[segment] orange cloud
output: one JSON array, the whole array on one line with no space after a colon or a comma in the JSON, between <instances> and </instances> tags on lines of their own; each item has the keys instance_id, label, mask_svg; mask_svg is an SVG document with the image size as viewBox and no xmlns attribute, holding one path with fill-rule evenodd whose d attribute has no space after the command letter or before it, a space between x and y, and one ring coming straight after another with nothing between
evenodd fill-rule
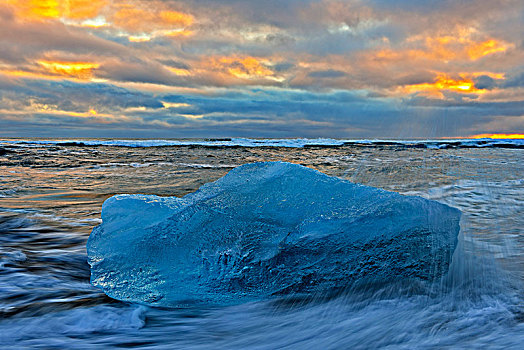
<instances>
[{"instance_id":1,"label":"orange cloud","mask_svg":"<svg viewBox=\"0 0 524 350\"><path fill-rule=\"evenodd\" d=\"M131 33L135 33L139 32L148 33L155 31L155 30L168 29L184 28L191 25L194 21L194 17L192 15L176 11L166 10L159 11L153 7L142 8L129 4L121 5L121 6L111 17L111 21L117 26Z\"/></svg>"},{"instance_id":2,"label":"orange cloud","mask_svg":"<svg viewBox=\"0 0 524 350\"><path fill-rule=\"evenodd\" d=\"M420 46L418 48L407 49L399 52L405 57L412 59L418 59L422 58L427 59L443 61L460 60L469 60L474 61L486 56L496 53L504 52L513 47L513 44L494 38L487 37L479 33L478 30L472 27L457 27L453 31L445 33L435 33L415 35L407 39L406 44ZM386 57L392 54L385 51Z\"/></svg>"},{"instance_id":3,"label":"orange cloud","mask_svg":"<svg viewBox=\"0 0 524 350\"><path fill-rule=\"evenodd\" d=\"M484 56L499 52L504 52L508 49L509 45L503 42L498 41L494 39L490 39L479 43L473 43L468 47L467 52L469 56L472 60L476 60Z\"/></svg>"},{"instance_id":4,"label":"orange cloud","mask_svg":"<svg viewBox=\"0 0 524 350\"><path fill-rule=\"evenodd\" d=\"M440 90L451 90L461 92L475 92L480 90L475 88L473 81L469 79L463 79L457 80L450 78L446 76L439 76L433 85Z\"/></svg>"},{"instance_id":5,"label":"orange cloud","mask_svg":"<svg viewBox=\"0 0 524 350\"><path fill-rule=\"evenodd\" d=\"M185 28L193 25L194 19L192 15L169 9L163 2L151 1L146 3L140 2L114 2L106 0L5 0L13 9L18 19L25 21L35 21L58 20L70 25L89 27L93 28L108 27L125 31L124 35L128 36L129 41L136 42L148 41L157 36L179 37L191 35L193 33Z\"/></svg>"},{"instance_id":6,"label":"orange cloud","mask_svg":"<svg viewBox=\"0 0 524 350\"><path fill-rule=\"evenodd\" d=\"M100 64L91 62L68 62L52 61L40 60L36 62L47 71L53 74L60 75L68 77L72 77L80 79L90 79L93 75L93 70L99 68Z\"/></svg>"},{"instance_id":7,"label":"orange cloud","mask_svg":"<svg viewBox=\"0 0 524 350\"><path fill-rule=\"evenodd\" d=\"M441 37L427 37L425 40L427 50L419 51L414 50L410 52L415 56L419 55L434 59L444 60L446 61L454 59L460 54L461 48L456 45L460 40L457 40L457 38L449 36L445 36Z\"/></svg>"},{"instance_id":8,"label":"orange cloud","mask_svg":"<svg viewBox=\"0 0 524 350\"><path fill-rule=\"evenodd\" d=\"M8 0L8 4L12 5L15 10L15 12L19 17L23 17L25 19L36 19L59 18L61 14L60 4L61 5L60 1L54 0L44 0L40 1L34 0L23 0L19 1L15 0Z\"/></svg>"},{"instance_id":9,"label":"orange cloud","mask_svg":"<svg viewBox=\"0 0 524 350\"><path fill-rule=\"evenodd\" d=\"M97 17L100 13L102 8L104 8L107 4L107 0L69 0L66 14L67 18L74 19L88 19Z\"/></svg>"},{"instance_id":10,"label":"orange cloud","mask_svg":"<svg viewBox=\"0 0 524 350\"><path fill-rule=\"evenodd\" d=\"M189 70L185 69L178 68L174 67L166 67L167 69L176 75L181 76L189 76L192 74Z\"/></svg>"},{"instance_id":11,"label":"orange cloud","mask_svg":"<svg viewBox=\"0 0 524 350\"><path fill-rule=\"evenodd\" d=\"M96 17L100 14L101 9L107 6L107 0L7 0L7 3L13 7L18 17L27 20L65 19L80 20L88 19Z\"/></svg>"},{"instance_id":12,"label":"orange cloud","mask_svg":"<svg viewBox=\"0 0 524 350\"><path fill-rule=\"evenodd\" d=\"M238 78L246 79L260 77L269 77L274 75L273 71L269 69L266 65L269 62L266 60L261 60L254 57L249 56L244 58L232 57L223 57L217 60L219 61L214 64L223 69L225 69L232 75Z\"/></svg>"},{"instance_id":13,"label":"orange cloud","mask_svg":"<svg viewBox=\"0 0 524 350\"><path fill-rule=\"evenodd\" d=\"M165 24L177 26L188 26L192 24L194 20L193 16L183 13L175 11L169 11L165 10L167 11L162 11L159 13L159 17L161 18L163 23Z\"/></svg>"},{"instance_id":14,"label":"orange cloud","mask_svg":"<svg viewBox=\"0 0 524 350\"><path fill-rule=\"evenodd\" d=\"M427 45L430 50L428 54L436 58L445 60L462 59L477 60L488 55L499 52L504 52L512 46L505 42L492 38L479 42L466 37L467 38L461 37L443 36L445 37L429 38L427 40Z\"/></svg>"},{"instance_id":15,"label":"orange cloud","mask_svg":"<svg viewBox=\"0 0 524 350\"><path fill-rule=\"evenodd\" d=\"M524 134L477 134L479 135L475 135L467 137L467 138L476 139L486 138L491 139L524 139Z\"/></svg>"},{"instance_id":16,"label":"orange cloud","mask_svg":"<svg viewBox=\"0 0 524 350\"><path fill-rule=\"evenodd\" d=\"M427 83L407 85L403 87L404 92L411 93L416 93L420 92L426 95L432 96L443 97L442 92L446 90L451 91L463 93L475 93L479 94L484 92L484 90L476 88L472 80L463 76L459 79L454 79L444 74L439 74L433 83Z\"/></svg>"}]
</instances>

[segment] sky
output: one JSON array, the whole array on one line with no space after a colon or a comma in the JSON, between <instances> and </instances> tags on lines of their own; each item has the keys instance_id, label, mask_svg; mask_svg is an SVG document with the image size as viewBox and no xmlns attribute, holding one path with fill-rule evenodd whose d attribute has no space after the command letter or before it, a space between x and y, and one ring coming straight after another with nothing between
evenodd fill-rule
<instances>
[{"instance_id":1,"label":"sky","mask_svg":"<svg viewBox=\"0 0 524 350\"><path fill-rule=\"evenodd\" d=\"M0 0L0 137L142 137L147 138L228 137L438 138L504 133L524 133L524 0L426 0L346 0L220 0L159 1L109 0Z\"/></svg>"}]
</instances>

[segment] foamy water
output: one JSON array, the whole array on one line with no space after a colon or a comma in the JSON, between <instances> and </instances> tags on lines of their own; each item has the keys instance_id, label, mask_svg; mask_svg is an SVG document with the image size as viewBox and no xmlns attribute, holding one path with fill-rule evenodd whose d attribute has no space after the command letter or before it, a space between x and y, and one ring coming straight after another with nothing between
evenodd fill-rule
<instances>
[{"instance_id":1,"label":"foamy water","mask_svg":"<svg viewBox=\"0 0 524 350\"><path fill-rule=\"evenodd\" d=\"M189 145L183 140L164 140L167 144L151 144L158 141L126 140L128 147L121 147L121 140L76 140L72 143L56 140L7 140L0 145L5 150L0 157L0 348L97 348L106 347L227 349L308 348L338 349L343 348L469 348L520 349L524 341L523 273L524 181L524 153L518 148L448 146L435 148L429 140L423 148L412 141L387 142L367 141L330 143L325 140L271 140L262 147L236 144L234 148L206 142L234 142L198 140ZM219 308L199 305L182 309L161 309L123 303L111 299L89 284L89 267L86 262L85 244L92 227L99 223L101 202L115 193L140 193L182 196L223 175L235 165L266 160L281 160L302 164L355 182L436 200L463 211L460 240L449 272L443 280L430 284L415 282L351 288L338 297L327 300L272 300ZM147 142L153 147L135 146Z\"/></svg>"}]
</instances>

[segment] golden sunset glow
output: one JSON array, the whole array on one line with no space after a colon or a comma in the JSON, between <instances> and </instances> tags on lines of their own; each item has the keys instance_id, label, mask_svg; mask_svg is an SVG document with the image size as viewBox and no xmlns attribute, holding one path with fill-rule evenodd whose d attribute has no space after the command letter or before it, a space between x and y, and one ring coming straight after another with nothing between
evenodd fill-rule
<instances>
[{"instance_id":1,"label":"golden sunset glow","mask_svg":"<svg viewBox=\"0 0 524 350\"><path fill-rule=\"evenodd\" d=\"M183 13L175 11L161 11L159 14L159 18L161 19L163 23L175 26L183 26L183 27L192 25L194 21L194 20L193 16Z\"/></svg>"},{"instance_id":2,"label":"golden sunset glow","mask_svg":"<svg viewBox=\"0 0 524 350\"><path fill-rule=\"evenodd\" d=\"M524 139L524 134L479 134L477 135L470 136L467 138L476 139L484 139L482 138L491 139Z\"/></svg>"},{"instance_id":3,"label":"golden sunset glow","mask_svg":"<svg viewBox=\"0 0 524 350\"><path fill-rule=\"evenodd\" d=\"M167 69L176 75L181 76L190 76L191 74L191 72L185 69L183 69L172 67L167 67Z\"/></svg>"},{"instance_id":4,"label":"golden sunset glow","mask_svg":"<svg viewBox=\"0 0 524 350\"><path fill-rule=\"evenodd\" d=\"M62 3L57 0L20 0L22 1L14 0L10 0L9 3L14 6L20 16L26 19L36 19L55 18L59 18L61 14Z\"/></svg>"},{"instance_id":5,"label":"golden sunset glow","mask_svg":"<svg viewBox=\"0 0 524 350\"><path fill-rule=\"evenodd\" d=\"M408 93L424 92L430 95L436 95L441 96L441 91L447 90L462 93L481 93L484 91L481 89L477 89L474 84L472 80L467 78L455 79L443 74L442 74L437 77L433 83L427 83L408 85L404 87L405 91Z\"/></svg>"},{"instance_id":6,"label":"golden sunset glow","mask_svg":"<svg viewBox=\"0 0 524 350\"><path fill-rule=\"evenodd\" d=\"M49 72L54 74L61 75L83 79L88 79L92 77L93 71L100 66L99 64L90 62L67 62L51 61L39 60L38 63Z\"/></svg>"},{"instance_id":7,"label":"golden sunset glow","mask_svg":"<svg viewBox=\"0 0 524 350\"><path fill-rule=\"evenodd\" d=\"M30 99L29 104L24 110L12 111L8 113L17 115L21 115L29 113L33 114L34 113L41 115L52 116L64 116L96 120L97 122L108 123L115 119L128 119L124 116L117 116L107 113L99 113L94 109L90 109L86 111L82 112L75 111L61 110L57 105L51 104L40 103ZM3 109L0 109L0 113L6 113L7 111Z\"/></svg>"},{"instance_id":8,"label":"golden sunset glow","mask_svg":"<svg viewBox=\"0 0 524 350\"><path fill-rule=\"evenodd\" d=\"M410 51L412 56L416 56L427 57L432 59L436 59L448 61L449 60L454 59L460 54L460 50L456 49L461 47L454 47L461 40L454 36L442 36L440 37L429 37L425 38L427 50L414 50Z\"/></svg>"},{"instance_id":9,"label":"golden sunset glow","mask_svg":"<svg viewBox=\"0 0 524 350\"><path fill-rule=\"evenodd\" d=\"M472 44L468 49L468 54L471 59L475 60L480 58L484 56L499 52L503 52L507 50L508 46L494 39L492 39L479 43Z\"/></svg>"},{"instance_id":10,"label":"golden sunset glow","mask_svg":"<svg viewBox=\"0 0 524 350\"><path fill-rule=\"evenodd\" d=\"M108 0L7 0L10 5L14 6L19 16L25 20L35 20L56 19L63 18L77 20L89 19L98 16L102 8L108 5Z\"/></svg>"},{"instance_id":11,"label":"golden sunset glow","mask_svg":"<svg viewBox=\"0 0 524 350\"><path fill-rule=\"evenodd\" d=\"M226 68L229 73L234 76L238 78L248 79L251 78L273 76L273 71L268 68L263 64L268 62L267 61L258 59L254 57L237 58L235 57L223 57L218 60L218 66Z\"/></svg>"},{"instance_id":12,"label":"golden sunset glow","mask_svg":"<svg viewBox=\"0 0 524 350\"><path fill-rule=\"evenodd\" d=\"M150 33L156 30L167 29L177 29L184 28L191 25L194 21L194 17L191 15L176 11L157 11L147 8L136 7L130 4L123 4L111 17L111 22L115 25L131 33L141 32L144 33Z\"/></svg>"},{"instance_id":13,"label":"golden sunset glow","mask_svg":"<svg viewBox=\"0 0 524 350\"><path fill-rule=\"evenodd\" d=\"M418 34L406 39L408 43L415 44L420 47L397 51L388 49L379 53L378 57L386 58L391 57L414 59L421 59L440 60L446 62L454 60L465 60L474 61L492 54L505 52L509 49L514 47L514 45L503 40L479 34L478 29L471 27L467 27L459 26L452 30L447 31L438 35L428 35Z\"/></svg>"},{"instance_id":14,"label":"golden sunset glow","mask_svg":"<svg viewBox=\"0 0 524 350\"><path fill-rule=\"evenodd\" d=\"M30 79L53 80L63 80L65 79L75 81L83 81L88 79L93 82L98 81L103 82L103 79L96 79L89 76L81 76L65 75L57 73L53 71L41 72L37 71L17 70L4 69L0 69L0 73L10 77L24 79Z\"/></svg>"},{"instance_id":15,"label":"golden sunset glow","mask_svg":"<svg viewBox=\"0 0 524 350\"><path fill-rule=\"evenodd\" d=\"M194 34L194 32L190 30L180 29L176 29L172 30L163 30L156 32L162 36L171 37L186 37L190 36Z\"/></svg>"},{"instance_id":16,"label":"golden sunset glow","mask_svg":"<svg viewBox=\"0 0 524 350\"><path fill-rule=\"evenodd\" d=\"M12 6L18 18L24 21L35 21L58 20L71 25L90 28L118 28L120 32L123 30L129 34L128 38L130 42L145 42L159 36L178 37L190 36L193 32L185 29L194 23L193 15L167 9L161 10L149 7L153 5L164 6L159 2L142 2L138 1L116 2L105 0L7 0L8 4Z\"/></svg>"},{"instance_id":17,"label":"golden sunset glow","mask_svg":"<svg viewBox=\"0 0 524 350\"><path fill-rule=\"evenodd\" d=\"M152 135L161 135L168 126L177 132L176 137L193 126L221 134L258 135L253 125L265 122L271 135L302 135L291 131L296 127L312 137L389 136L374 134L378 130L371 115L391 116L392 125L400 124L399 109L412 130L422 131L437 137L477 134L496 134L501 130L522 130L524 126L524 50L521 44L524 3L517 1L491 2L443 2L437 6L425 2L395 1L393 6L383 1L341 0L268 1L95 0L2 0L0 4L0 108L0 120L4 116L35 112L26 108L29 99L42 103L40 114L46 121L79 114L77 120L111 120L104 114L117 116L120 124L126 115L134 118L132 129L139 133L146 124ZM453 121L453 126L440 124L439 115ZM39 123L33 117L29 129ZM431 122L438 123L438 128L429 127ZM176 126L183 118L184 128ZM230 125L222 131L218 125Z\"/></svg>"}]
</instances>

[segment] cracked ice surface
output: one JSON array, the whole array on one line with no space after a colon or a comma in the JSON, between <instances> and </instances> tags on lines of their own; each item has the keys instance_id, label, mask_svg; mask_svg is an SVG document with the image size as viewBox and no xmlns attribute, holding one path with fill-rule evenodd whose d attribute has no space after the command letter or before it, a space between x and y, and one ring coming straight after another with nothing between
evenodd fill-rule
<instances>
[{"instance_id":1,"label":"cracked ice surface","mask_svg":"<svg viewBox=\"0 0 524 350\"><path fill-rule=\"evenodd\" d=\"M179 306L194 302L225 304L264 299L282 295L305 296L327 294L361 283L384 283L406 278L434 281L447 272L457 242L460 212L444 204L414 196L407 196L342 180L299 165L281 162L265 162L244 165L236 168L223 177L182 198L147 195L118 195L107 199L102 208L102 224L94 228L87 245L92 284L103 289L107 295L120 300L163 306Z\"/></svg>"}]
</instances>

